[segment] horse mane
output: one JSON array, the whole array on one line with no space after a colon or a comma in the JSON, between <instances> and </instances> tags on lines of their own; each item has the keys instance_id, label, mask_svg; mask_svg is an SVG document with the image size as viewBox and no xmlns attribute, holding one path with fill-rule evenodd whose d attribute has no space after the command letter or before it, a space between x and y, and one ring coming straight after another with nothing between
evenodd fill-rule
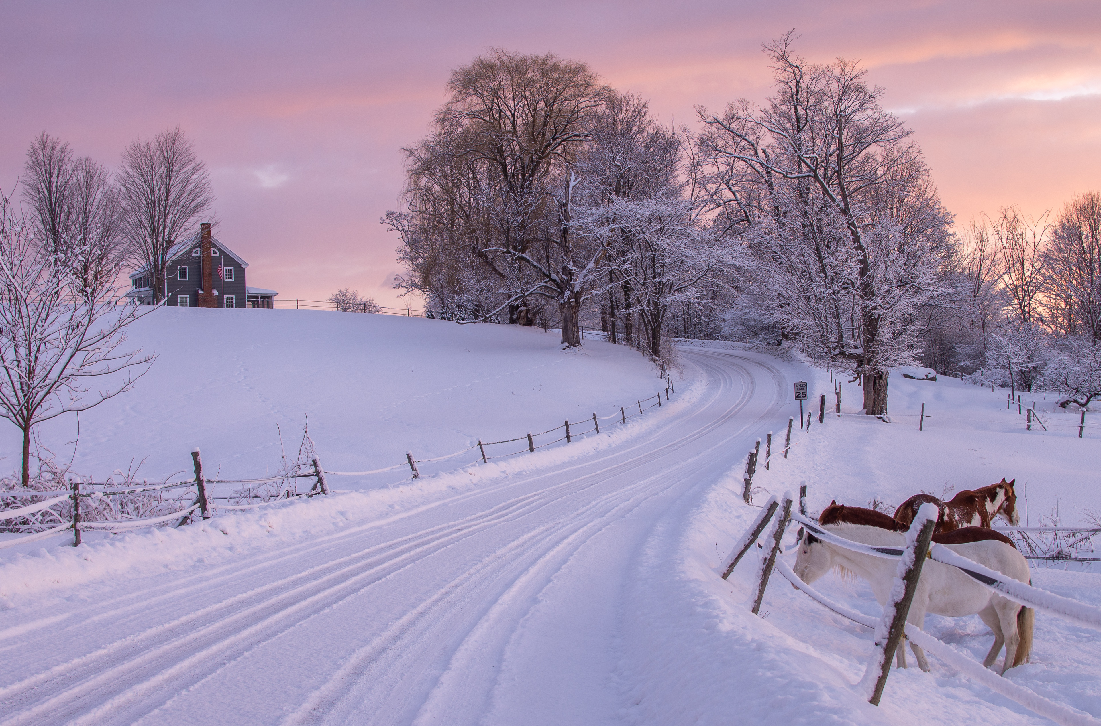
<instances>
[{"instance_id":1,"label":"horse mane","mask_svg":"<svg viewBox=\"0 0 1101 726\"><path fill-rule=\"evenodd\" d=\"M838 524L855 524L869 526L903 533L907 528L893 517L884 513L871 509L860 507L855 507L838 504L834 501L821 512L818 522L823 525Z\"/></svg>"},{"instance_id":2,"label":"horse mane","mask_svg":"<svg viewBox=\"0 0 1101 726\"><path fill-rule=\"evenodd\" d=\"M1015 548L1015 544L1009 537L1002 533L994 530L978 527L965 527L945 532L935 533L932 538L933 542L946 545L962 544L982 541L995 540L1003 542Z\"/></svg>"}]
</instances>

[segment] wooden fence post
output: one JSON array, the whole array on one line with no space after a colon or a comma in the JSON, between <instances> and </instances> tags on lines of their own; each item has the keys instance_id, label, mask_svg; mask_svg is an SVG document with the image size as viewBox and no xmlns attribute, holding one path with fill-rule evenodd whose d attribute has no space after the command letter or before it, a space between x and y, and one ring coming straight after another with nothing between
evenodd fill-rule
<instances>
[{"instance_id":1,"label":"wooden fence post","mask_svg":"<svg viewBox=\"0 0 1101 726\"><path fill-rule=\"evenodd\" d=\"M1021 396L1019 393L1017 396L1018 413L1019 415L1022 413L1022 409Z\"/></svg>"},{"instance_id":2,"label":"wooden fence post","mask_svg":"<svg viewBox=\"0 0 1101 726\"><path fill-rule=\"evenodd\" d=\"M529 432L527 435L527 439L529 447L529 452L534 452L534 448L533 439L532 435Z\"/></svg>"},{"instance_id":3,"label":"wooden fence post","mask_svg":"<svg viewBox=\"0 0 1101 726\"><path fill-rule=\"evenodd\" d=\"M321 494L328 495L329 491L323 470L316 455L312 459L312 463L314 467L314 472L317 480L309 495L310 496L314 495L314 490L319 490Z\"/></svg>"},{"instance_id":4,"label":"wooden fence post","mask_svg":"<svg viewBox=\"0 0 1101 726\"><path fill-rule=\"evenodd\" d=\"M1079 428L1078 437L1083 438L1084 423L1086 410L1082 408Z\"/></svg>"},{"instance_id":5,"label":"wooden fence post","mask_svg":"<svg viewBox=\"0 0 1101 726\"><path fill-rule=\"evenodd\" d=\"M727 579L741 559L757 540L779 505L773 496L767 505L760 513L749 531L748 535L740 544L723 573L722 579Z\"/></svg>"},{"instance_id":6,"label":"wooden fence post","mask_svg":"<svg viewBox=\"0 0 1101 726\"><path fill-rule=\"evenodd\" d=\"M641 400L637 401L640 413L641 415L643 412L643 410L641 406Z\"/></svg>"},{"instance_id":7,"label":"wooden fence post","mask_svg":"<svg viewBox=\"0 0 1101 726\"><path fill-rule=\"evenodd\" d=\"M478 447L480 451L482 459L483 459L483 463L487 463L487 460L483 444L479 438L478 443Z\"/></svg>"},{"instance_id":8,"label":"wooden fence post","mask_svg":"<svg viewBox=\"0 0 1101 726\"><path fill-rule=\"evenodd\" d=\"M786 527L790 520L792 504L792 497L790 492L785 492L782 501L782 512L780 518L774 522L770 538L766 538L766 542L772 541L769 552L761 567L757 596L751 612L755 615L759 613L766 587L778 554Z\"/></svg>"},{"instance_id":9,"label":"wooden fence post","mask_svg":"<svg viewBox=\"0 0 1101 726\"><path fill-rule=\"evenodd\" d=\"M419 478L419 473L416 466L413 458L411 452L407 452L407 460L411 469L412 473L412 478L415 479Z\"/></svg>"},{"instance_id":10,"label":"wooden fence post","mask_svg":"<svg viewBox=\"0 0 1101 726\"><path fill-rule=\"evenodd\" d=\"M747 457L746 464L745 474L743 479L744 483L743 498L746 504L751 504L752 500L751 492L752 486L752 479L755 472L756 462L756 452L750 451Z\"/></svg>"},{"instance_id":11,"label":"wooden fence post","mask_svg":"<svg viewBox=\"0 0 1101 726\"><path fill-rule=\"evenodd\" d=\"M928 555L931 539L939 513L935 504L924 504L920 508L907 534L907 545L898 567L897 577L904 585L903 591L899 594L897 584L893 588L884 609L883 618L877 626L875 632L875 650L863 680L867 685L874 675L875 681L869 692L869 702L878 707L894 656L904 634L905 624L924 562Z\"/></svg>"},{"instance_id":12,"label":"wooden fence post","mask_svg":"<svg viewBox=\"0 0 1101 726\"><path fill-rule=\"evenodd\" d=\"M565 422L565 436L567 443L571 443L570 423L569 423L568 418Z\"/></svg>"},{"instance_id":13,"label":"wooden fence post","mask_svg":"<svg viewBox=\"0 0 1101 726\"><path fill-rule=\"evenodd\" d=\"M621 413L622 423L625 424L626 420L625 414L624 407L621 407Z\"/></svg>"},{"instance_id":14,"label":"wooden fence post","mask_svg":"<svg viewBox=\"0 0 1101 726\"><path fill-rule=\"evenodd\" d=\"M211 515L209 509L209 505L205 485L205 478L203 475L201 457L199 448L195 448L192 452L195 476L195 483L197 490L197 498L200 508L200 512L203 519L209 519Z\"/></svg>"},{"instance_id":15,"label":"wooden fence post","mask_svg":"<svg viewBox=\"0 0 1101 726\"><path fill-rule=\"evenodd\" d=\"M76 547L81 544L80 517L80 509L79 504L80 500L79 485L79 479L72 479L73 492L71 496L73 503L73 519L74 541L73 546Z\"/></svg>"},{"instance_id":16,"label":"wooden fence post","mask_svg":"<svg viewBox=\"0 0 1101 726\"><path fill-rule=\"evenodd\" d=\"M801 483L799 490L799 513L803 516L807 516L806 498L807 492L807 486L805 483Z\"/></svg>"},{"instance_id":17,"label":"wooden fence post","mask_svg":"<svg viewBox=\"0 0 1101 726\"><path fill-rule=\"evenodd\" d=\"M658 405L658 407L662 407L661 399L661 395L660 390L659 392L656 396Z\"/></svg>"},{"instance_id":18,"label":"wooden fence post","mask_svg":"<svg viewBox=\"0 0 1101 726\"><path fill-rule=\"evenodd\" d=\"M835 391L836 400L835 409L835 413L840 417L841 411L841 385L838 381Z\"/></svg>"},{"instance_id":19,"label":"wooden fence post","mask_svg":"<svg viewBox=\"0 0 1101 726\"><path fill-rule=\"evenodd\" d=\"M668 379L668 383L670 390L674 393L675 393L675 389L673 384L673 380L670 375Z\"/></svg>"},{"instance_id":20,"label":"wooden fence post","mask_svg":"<svg viewBox=\"0 0 1101 726\"><path fill-rule=\"evenodd\" d=\"M787 426L787 430L785 442L784 453L784 458L787 459L790 446L791 434L793 423L793 418L789 417L789 421Z\"/></svg>"},{"instance_id":21,"label":"wooden fence post","mask_svg":"<svg viewBox=\"0 0 1101 726\"><path fill-rule=\"evenodd\" d=\"M594 423L595 433L599 434L599 425L596 413L594 411L593 415L593 419Z\"/></svg>"},{"instance_id":22,"label":"wooden fence post","mask_svg":"<svg viewBox=\"0 0 1101 726\"><path fill-rule=\"evenodd\" d=\"M926 403L922 402L920 418L919 419L919 431L923 431L923 424L924 416L925 404Z\"/></svg>"},{"instance_id":23,"label":"wooden fence post","mask_svg":"<svg viewBox=\"0 0 1101 726\"><path fill-rule=\"evenodd\" d=\"M1031 432L1032 409L1028 409L1026 412L1026 430Z\"/></svg>"},{"instance_id":24,"label":"wooden fence post","mask_svg":"<svg viewBox=\"0 0 1101 726\"><path fill-rule=\"evenodd\" d=\"M824 423L825 394L821 394L820 398L820 402L819 423Z\"/></svg>"},{"instance_id":25,"label":"wooden fence post","mask_svg":"<svg viewBox=\"0 0 1101 726\"><path fill-rule=\"evenodd\" d=\"M768 432L766 436L766 456L765 469L768 470L770 469L771 441L772 441L772 432Z\"/></svg>"}]
</instances>

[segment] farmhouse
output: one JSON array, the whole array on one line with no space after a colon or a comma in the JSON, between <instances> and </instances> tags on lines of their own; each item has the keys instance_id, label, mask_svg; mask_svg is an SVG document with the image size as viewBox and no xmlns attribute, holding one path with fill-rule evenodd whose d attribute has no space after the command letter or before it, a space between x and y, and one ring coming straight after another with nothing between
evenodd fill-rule
<instances>
[{"instance_id":1,"label":"farmhouse","mask_svg":"<svg viewBox=\"0 0 1101 726\"><path fill-rule=\"evenodd\" d=\"M185 241L177 243L169 250L164 293L167 305L183 307L272 308L277 291L258 288L249 288L246 284L246 262L211 235L211 223L202 223L200 231ZM130 274L131 289L126 296L141 304L153 304L152 273L147 267Z\"/></svg>"}]
</instances>

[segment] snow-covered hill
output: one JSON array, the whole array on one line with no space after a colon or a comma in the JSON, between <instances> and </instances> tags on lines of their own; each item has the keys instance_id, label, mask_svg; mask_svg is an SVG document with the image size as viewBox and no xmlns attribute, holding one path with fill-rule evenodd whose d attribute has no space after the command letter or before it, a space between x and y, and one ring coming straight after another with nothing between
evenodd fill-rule
<instances>
[{"instance_id":1,"label":"snow-covered hill","mask_svg":"<svg viewBox=\"0 0 1101 726\"><path fill-rule=\"evenodd\" d=\"M598 413L602 416L664 387L654 366L631 349L587 339L582 350L561 351L557 332L495 325L463 325L442 321L381 315L284 310L221 310L162 308L130 327L128 345L157 353L158 359L133 390L82 414L73 471L97 479L141 461L140 475L155 478L191 469L191 449L200 447L209 475L260 476L277 468L280 461L279 425L289 456L295 453L308 415L309 432L327 469L356 471L371 470L403 462L408 451L420 460L450 454L482 440L510 439ZM62 462L70 459L77 436L77 419L73 416L40 427L40 439ZM15 426L0 426L0 460L12 472L18 467L20 441ZM386 482L364 481L363 487Z\"/></svg>"}]
</instances>

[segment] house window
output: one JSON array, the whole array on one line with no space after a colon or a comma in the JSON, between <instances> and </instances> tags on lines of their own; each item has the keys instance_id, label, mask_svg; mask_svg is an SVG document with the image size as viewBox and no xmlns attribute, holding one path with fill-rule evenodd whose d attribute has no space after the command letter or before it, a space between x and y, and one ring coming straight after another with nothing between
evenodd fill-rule
<instances>
[{"instance_id":1,"label":"house window","mask_svg":"<svg viewBox=\"0 0 1101 726\"><path fill-rule=\"evenodd\" d=\"M178 301L177 305L180 307L189 307L189 295L183 294L178 295Z\"/></svg>"},{"instance_id":2,"label":"house window","mask_svg":"<svg viewBox=\"0 0 1101 726\"><path fill-rule=\"evenodd\" d=\"M192 249L191 254L193 256L201 256L201 249L198 247Z\"/></svg>"},{"instance_id":3,"label":"house window","mask_svg":"<svg viewBox=\"0 0 1101 726\"><path fill-rule=\"evenodd\" d=\"M223 281L234 281L234 268L230 267L223 267Z\"/></svg>"},{"instance_id":4,"label":"house window","mask_svg":"<svg viewBox=\"0 0 1101 726\"><path fill-rule=\"evenodd\" d=\"M224 308L235 308L235 295L223 295L224 303Z\"/></svg>"},{"instance_id":5,"label":"house window","mask_svg":"<svg viewBox=\"0 0 1101 726\"><path fill-rule=\"evenodd\" d=\"M178 280L184 281L188 280L188 268L185 266L178 266Z\"/></svg>"},{"instance_id":6,"label":"house window","mask_svg":"<svg viewBox=\"0 0 1101 726\"><path fill-rule=\"evenodd\" d=\"M211 252L212 256L219 256L219 250L216 248L212 248Z\"/></svg>"}]
</instances>

